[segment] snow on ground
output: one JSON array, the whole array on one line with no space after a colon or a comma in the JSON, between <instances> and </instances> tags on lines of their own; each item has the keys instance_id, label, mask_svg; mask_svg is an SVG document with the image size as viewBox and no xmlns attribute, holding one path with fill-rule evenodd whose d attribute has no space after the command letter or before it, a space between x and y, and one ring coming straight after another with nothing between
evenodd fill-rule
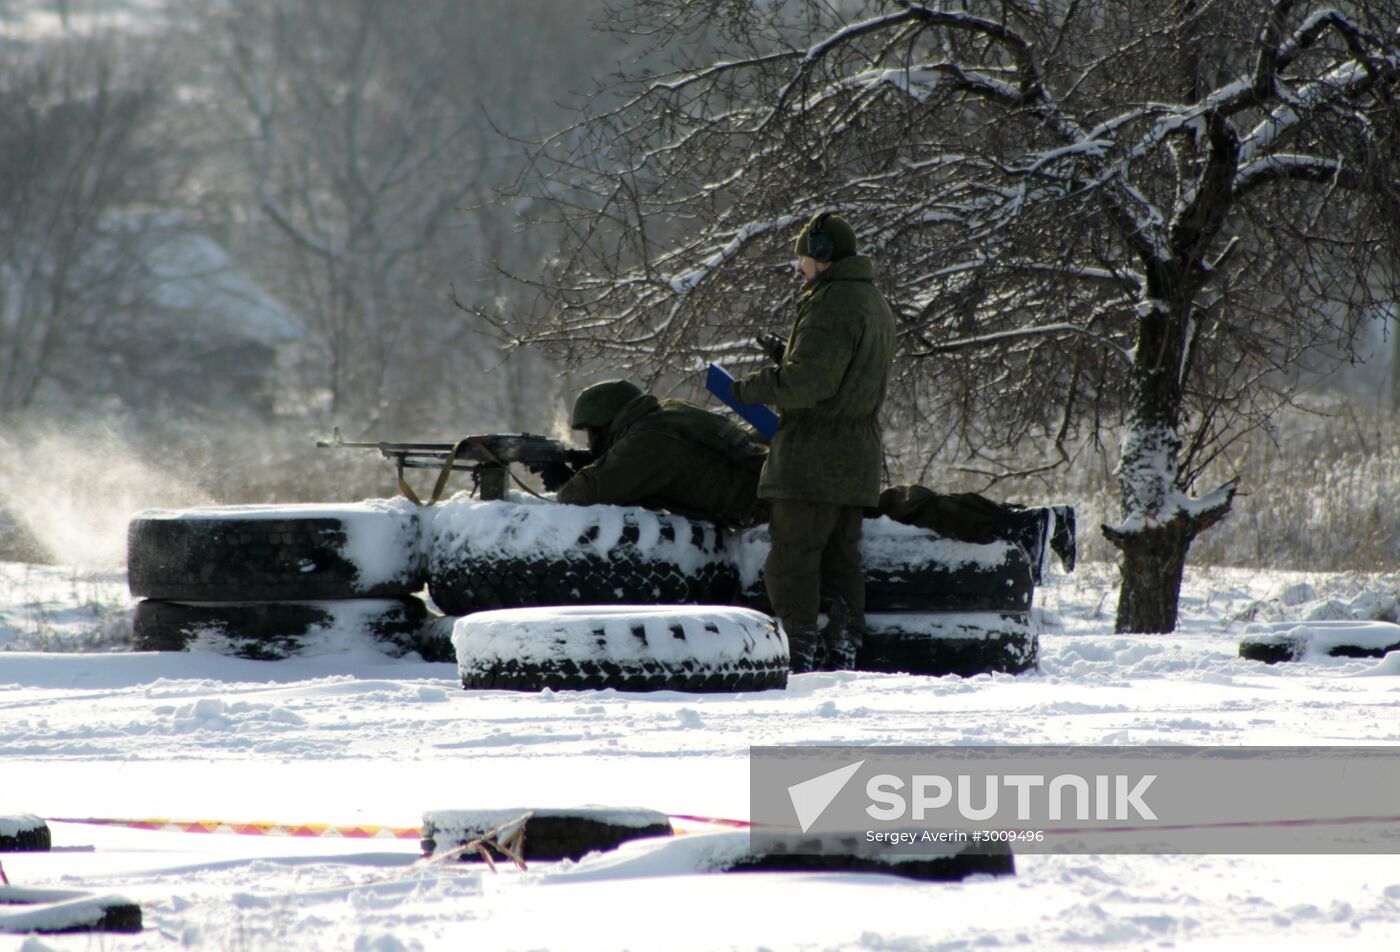
<instances>
[{"instance_id":1,"label":"snow on ground","mask_svg":"<svg viewBox=\"0 0 1400 952\"><path fill-rule=\"evenodd\" d=\"M1400 666L1389 660L1311 659L1273 668L1235 656L1247 623L1347 617L1393 618L1400 576L1283 576L1214 569L1188 572L1180 632L1167 637L1112 634L1116 590L1111 566L1085 564L1072 576L1053 574L1036 597L1045 614L1040 673L966 679L844 673L795 676L787 691L744 695L463 692L453 665L389 658L366 646L279 662L254 662L207 654L133 654L121 647L131 605L122 573L0 563L0 814L30 812L46 817L157 817L416 826L426 810L603 805L742 819L748 813L747 747L752 744L1393 744L1400 740ZM862 949L913 952L970 949L1296 949L1400 947L1400 860L1392 856L1020 856L1017 876L939 885L851 874L705 874L692 871L703 840L632 844L615 853L518 870L421 863L416 840L302 839L158 832L53 822L54 852L0 855L14 885L118 893L142 904L147 929L139 935L0 937L0 951L223 949L431 950L484 949Z\"/></svg>"}]
</instances>

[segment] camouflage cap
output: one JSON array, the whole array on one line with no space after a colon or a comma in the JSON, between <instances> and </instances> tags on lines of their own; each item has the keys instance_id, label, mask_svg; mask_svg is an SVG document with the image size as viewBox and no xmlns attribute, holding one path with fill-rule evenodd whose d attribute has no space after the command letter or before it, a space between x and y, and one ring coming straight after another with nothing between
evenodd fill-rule
<instances>
[{"instance_id":1,"label":"camouflage cap","mask_svg":"<svg viewBox=\"0 0 1400 952\"><path fill-rule=\"evenodd\" d=\"M571 418L571 428L576 429L609 426L625 405L642 394L642 390L631 382L618 379L595 384L583 390L574 401Z\"/></svg>"}]
</instances>

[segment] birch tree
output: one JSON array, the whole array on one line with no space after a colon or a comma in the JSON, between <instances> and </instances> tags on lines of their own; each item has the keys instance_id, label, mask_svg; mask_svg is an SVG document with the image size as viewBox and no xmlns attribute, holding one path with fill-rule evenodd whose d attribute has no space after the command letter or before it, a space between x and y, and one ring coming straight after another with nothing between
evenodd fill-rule
<instances>
[{"instance_id":1,"label":"birch tree","mask_svg":"<svg viewBox=\"0 0 1400 952\"><path fill-rule=\"evenodd\" d=\"M791 322L790 239L801 220L822 209L847 215L879 266L900 323L891 429L948 438L920 445L924 461L951 448L996 478L1066 465L1070 446L1115 433L1121 520L1102 530L1122 554L1118 630L1160 632L1174 629L1182 572L1192 540L1229 513L1237 483L1195 489L1202 471L1289 399L1299 364L1345 358L1357 329L1394 292L1400 1L1328 3L1281 0L863 2L820 4L640 0L613 20L671 57L667 70L627 77L585 118L539 150L539 194L550 199L570 237L544 290L550 308L522 340L550 347L575 362L629 367L652 378L712 359L745 360L755 330L782 330Z\"/></svg>"}]
</instances>

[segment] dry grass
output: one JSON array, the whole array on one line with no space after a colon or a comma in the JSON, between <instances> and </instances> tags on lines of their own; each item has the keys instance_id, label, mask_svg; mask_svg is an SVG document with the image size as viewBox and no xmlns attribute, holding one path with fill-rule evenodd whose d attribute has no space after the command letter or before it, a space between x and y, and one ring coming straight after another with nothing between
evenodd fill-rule
<instances>
[{"instance_id":1,"label":"dry grass","mask_svg":"<svg viewBox=\"0 0 1400 952\"><path fill-rule=\"evenodd\" d=\"M1211 489L1233 477L1241 487L1230 517L1198 538L1191 551L1191 564L1292 571L1388 571L1400 564L1400 509L1393 502L1400 497L1400 416L1334 399L1310 412L1291 411L1278 419L1273 435L1257 434L1225 465L1218 465L1202 479L1198 489ZM1067 501L1076 505L1080 530L1080 557L1087 561L1116 561L1117 553L1098 530L1099 525L1119 519L1119 503L1110 460L1085 454L1070 470L1038 482L1005 483L987 492L995 498L1038 504ZM946 488L978 488L964 485Z\"/></svg>"}]
</instances>

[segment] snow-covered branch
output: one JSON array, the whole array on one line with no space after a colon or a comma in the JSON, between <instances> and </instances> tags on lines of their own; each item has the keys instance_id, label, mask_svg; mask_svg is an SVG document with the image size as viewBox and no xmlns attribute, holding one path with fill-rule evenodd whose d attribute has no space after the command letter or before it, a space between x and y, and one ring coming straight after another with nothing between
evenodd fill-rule
<instances>
[{"instance_id":1,"label":"snow-covered branch","mask_svg":"<svg viewBox=\"0 0 1400 952\"><path fill-rule=\"evenodd\" d=\"M1043 82L1032 46L1028 40L1005 23L979 17L964 12L937 10L906 0L897 0L916 20L923 24L979 34L992 40L1009 52L1017 66L1020 96L1028 102L1042 97L1044 93Z\"/></svg>"},{"instance_id":2,"label":"snow-covered branch","mask_svg":"<svg viewBox=\"0 0 1400 952\"><path fill-rule=\"evenodd\" d=\"M1235 176L1234 191L1237 197L1241 197L1261 185L1290 179L1333 184L1350 188L1361 187L1365 181L1357 171L1347 168L1340 161L1317 156L1290 154L1275 154L1261 157L1243 165Z\"/></svg>"},{"instance_id":3,"label":"snow-covered branch","mask_svg":"<svg viewBox=\"0 0 1400 952\"><path fill-rule=\"evenodd\" d=\"M1372 74L1364 64L1353 60L1340 64L1325 75L1308 84L1272 111L1245 136L1241 143L1240 160L1245 163L1251 162L1279 144L1302 127L1317 109L1328 103L1343 101L1372 83ZM1400 69L1400 53L1385 60L1392 73Z\"/></svg>"},{"instance_id":4,"label":"snow-covered branch","mask_svg":"<svg viewBox=\"0 0 1400 952\"><path fill-rule=\"evenodd\" d=\"M677 295L682 297L688 294L708 276L736 255L753 239L777 232L785 234L806 219L804 215L788 215L765 221L748 223L737 230L722 247L709 256L697 267L687 272L662 279L662 283Z\"/></svg>"},{"instance_id":5,"label":"snow-covered branch","mask_svg":"<svg viewBox=\"0 0 1400 952\"><path fill-rule=\"evenodd\" d=\"M1243 140L1241 162L1249 163L1298 127L1314 109L1326 102L1347 100L1374 82L1381 73L1388 74L1393 83L1400 66L1400 49L1393 36L1389 41L1364 29L1334 8L1323 9L1308 16L1287 40L1274 47L1292 3L1280 1L1260 38L1261 47L1250 90L1261 103L1279 98L1283 102ZM1315 47L1329 27L1341 34L1352 56L1295 92L1286 92L1281 88L1282 74L1303 51Z\"/></svg>"},{"instance_id":6,"label":"snow-covered branch","mask_svg":"<svg viewBox=\"0 0 1400 952\"><path fill-rule=\"evenodd\" d=\"M1134 295L1139 295L1146 289L1146 279L1139 273L1084 266L1075 266L1038 262L1013 262L1003 264L1010 271L1038 275L1042 277L1110 288Z\"/></svg>"},{"instance_id":7,"label":"snow-covered branch","mask_svg":"<svg viewBox=\"0 0 1400 952\"><path fill-rule=\"evenodd\" d=\"M1131 365L1134 361L1131 353L1111 340L1085 327L1068 323L1055 323L1028 327L942 342L910 355L919 358L962 351L1002 346L1015 341L1043 337L1058 337L1068 335L1078 335L1093 341L1124 361L1125 365Z\"/></svg>"}]
</instances>

